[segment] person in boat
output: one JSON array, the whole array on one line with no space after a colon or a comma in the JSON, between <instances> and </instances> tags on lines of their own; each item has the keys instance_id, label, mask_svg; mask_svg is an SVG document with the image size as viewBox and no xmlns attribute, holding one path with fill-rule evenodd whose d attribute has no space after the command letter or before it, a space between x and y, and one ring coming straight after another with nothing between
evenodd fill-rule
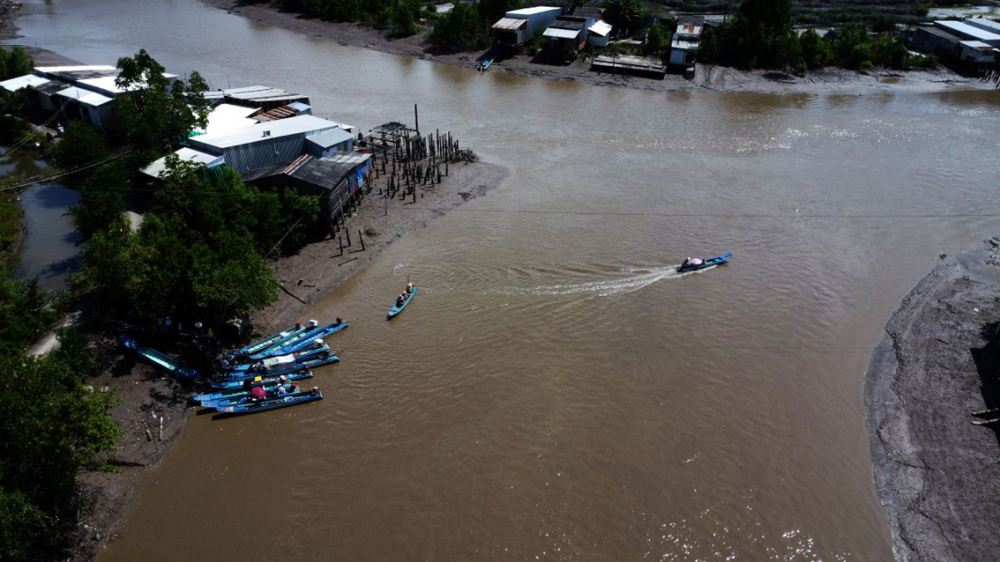
<instances>
[{"instance_id":1,"label":"person in boat","mask_svg":"<svg viewBox=\"0 0 1000 562\"><path fill-rule=\"evenodd\" d=\"M408 282L405 293L408 295L413 293L414 287L412 283L413 282Z\"/></svg>"},{"instance_id":2,"label":"person in boat","mask_svg":"<svg viewBox=\"0 0 1000 562\"><path fill-rule=\"evenodd\" d=\"M255 402L267 399L267 393L263 386L254 386L250 389L249 398L250 400Z\"/></svg>"},{"instance_id":3,"label":"person in boat","mask_svg":"<svg viewBox=\"0 0 1000 562\"><path fill-rule=\"evenodd\" d=\"M397 298L396 305L397 308L402 306L405 302L408 296L405 292L400 294Z\"/></svg>"},{"instance_id":4,"label":"person in boat","mask_svg":"<svg viewBox=\"0 0 1000 562\"><path fill-rule=\"evenodd\" d=\"M279 397L282 396L293 393L298 391L298 387L293 383L289 381L287 376L283 375L279 378L279 386L275 390L275 395Z\"/></svg>"},{"instance_id":5,"label":"person in boat","mask_svg":"<svg viewBox=\"0 0 1000 562\"><path fill-rule=\"evenodd\" d=\"M336 324L339 325L343 324L344 323L342 318L341 317L337 317L336 320Z\"/></svg>"}]
</instances>

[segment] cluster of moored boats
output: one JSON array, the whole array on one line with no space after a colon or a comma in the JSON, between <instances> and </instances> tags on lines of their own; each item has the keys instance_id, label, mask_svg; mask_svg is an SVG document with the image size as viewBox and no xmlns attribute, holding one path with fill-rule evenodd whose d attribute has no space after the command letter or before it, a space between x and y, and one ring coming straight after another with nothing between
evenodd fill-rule
<instances>
[{"instance_id":1,"label":"cluster of moored boats","mask_svg":"<svg viewBox=\"0 0 1000 562\"><path fill-rule=\"evenodd\" d=\"M314 319L305 325L298 324L230 352L221 360L216 374L206 381L211 390L191 397L202 406L227 414L245 414L291 406L322 399L323 395L317 387L301 391L297 381L313 378L312 369L339 361L339 357L322 339L349 327L346 322L338 317L335 322L321 326ZM120 337L125 346L184 380L195 381L199 379L198 373L165 354L142 345L124 335ZM409 304L417 289L408 283L407 289L394 303L388 314L388 319L395 317Z\"/></svg>"}]
</instances>

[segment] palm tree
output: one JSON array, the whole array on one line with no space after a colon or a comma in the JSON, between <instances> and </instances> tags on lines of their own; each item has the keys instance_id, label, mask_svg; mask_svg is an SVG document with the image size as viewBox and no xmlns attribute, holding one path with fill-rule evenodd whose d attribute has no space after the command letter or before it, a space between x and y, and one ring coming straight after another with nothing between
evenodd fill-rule
<instances>
[{"instance_id":1,"label":"palm tree","mask_svg":"<svg viewBox=\"0 0 1000 562\"><path fill-rule=\"evenodd\" d=\"M639 0L607 0L605 3L605 12L604 16L607 21L621 30L625 30L626 36L634 26L642 21L642 10Z\"/></svg>"}]
</instances>

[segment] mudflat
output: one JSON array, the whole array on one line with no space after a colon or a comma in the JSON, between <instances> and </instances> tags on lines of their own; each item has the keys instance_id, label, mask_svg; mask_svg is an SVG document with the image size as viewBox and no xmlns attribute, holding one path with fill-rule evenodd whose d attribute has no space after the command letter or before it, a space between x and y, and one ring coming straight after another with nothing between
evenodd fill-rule
<instances>
[{"instance_id":1,"label":"mudflat","mask_svg":"<svg viewBox=\"0 0 1000 562\"><path fill-rule=\"evenodd\" d=\"M876 486L891 527L895 554L899 560L990 560L1000 548L1000 536L996 531L1000 518L1000 480L997 469L1000 446L995 431L970 424L971 412L985 409L981 386L983 382L971 350L985 347L990 337L986 326L1000 319L1000 236L979 245L960 255L946 257L906 296L886 326L886 335L872 356L865 383L865 413L870 437Z\"/></svg>"}]
</instances>

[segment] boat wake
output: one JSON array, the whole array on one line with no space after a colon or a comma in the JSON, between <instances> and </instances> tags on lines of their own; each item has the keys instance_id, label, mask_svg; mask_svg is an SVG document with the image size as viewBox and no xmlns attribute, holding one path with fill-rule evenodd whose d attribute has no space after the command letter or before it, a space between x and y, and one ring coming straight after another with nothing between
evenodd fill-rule
<instances>
[{"instance_id":1,"label":"boat wake","mask_svg":"<svg viewBox=\"0 0 1000 562\"><path fill-rule=\"evenodd\" d=\"M691 274L714 269L714 266L695 271L680 273L676 272L676 266L670 266L636 271L633 275L615 279L591 281L587 282L537 286L528 288L507 288L497 289L496 292L504 294L523 294L553 296L588 294L604 297L635 292L660 281L678 279Z\"/></svg>"}]
</instances>

